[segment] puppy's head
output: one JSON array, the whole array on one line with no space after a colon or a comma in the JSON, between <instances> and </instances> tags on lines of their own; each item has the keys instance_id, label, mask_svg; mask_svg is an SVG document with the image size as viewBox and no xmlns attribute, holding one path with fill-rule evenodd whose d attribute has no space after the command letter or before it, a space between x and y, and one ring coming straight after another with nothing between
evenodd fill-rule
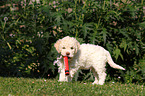
<instances>
[{"instance_id":1,"label":"puppy's head","mask_svg":"<svg viewBox=\"0 0 145 96\"><path fill-rule=\"evenodd\" d=\"M54 45L54 46L58 52L59 54L60 52L62 56L66 56L72 58L73 57L76 52L77 54L77 52L79 48L80 44L76 39L72 37L67 36L63 38L58 40Z\"/></svg>"}]
</instances>

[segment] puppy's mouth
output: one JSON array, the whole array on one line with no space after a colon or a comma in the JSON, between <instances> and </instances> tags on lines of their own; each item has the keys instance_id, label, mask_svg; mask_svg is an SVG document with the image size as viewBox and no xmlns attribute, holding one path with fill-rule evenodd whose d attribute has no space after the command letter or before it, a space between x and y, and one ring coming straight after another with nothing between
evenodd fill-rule
<instances>
[{"instance_id":1,"label":"puppy's mouth","mask_svg":"<svg viewBox=\"0 0 145 96\"><path fill-rule=\"evenodd\" d=\"M67 56L69 60L73 58L68 56Z\"/></svg>"},{"instance_id":2,"label":"puppy's mouth","mask_svg":"<svg viewBox=\"0 0 145 96\"><path fill-rule=\"evenodd\" d=\"M73 58L68 56L67 55L69 61L70 60Z\"/></svg>"}]
</instances>

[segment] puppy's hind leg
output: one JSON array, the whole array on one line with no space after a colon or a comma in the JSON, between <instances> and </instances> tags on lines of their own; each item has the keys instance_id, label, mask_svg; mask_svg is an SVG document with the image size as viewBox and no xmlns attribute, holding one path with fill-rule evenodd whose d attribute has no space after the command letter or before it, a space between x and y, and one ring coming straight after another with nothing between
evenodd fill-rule
<instances>
[{"instance_id":1,"label":"puppy's hind leg","mask_svg":"<svg viewBox=\"0 0 145 96\"><path fill-rule=\"evenodd\" d=\"M105 81L107 73L106 75L105 70L105 68L99 68L99 70L96 66L96 69L94 66L94 71L98 73L94 73L99 75L97 75L99 80L98 82L96 80L98 79L95 79L94 84L95 84L103 85ZM100 71L100 69L101 69L101 70ZM95 78L96 78L96 77L95 76ZM96 83L96 82L97 82L97 83Z\"/></svg>"},{"instance_id":2,"label":"puppy's hind leg","mask_svg":"<svg viewBox=\"0 0 145 96\"><path fill-rule=\"evenodd\" d=\"M93 67L89 68L91 69L95 78L95 81L91 84L98 84L99 83L98 79L98 75L94 68Z\"/></svg>"},{"instance_id":3,"label":"puppy's hind leg","mask_svg":"<svg viewBox=\"0 0 145 96\"><path fill-rule=\"evenodd\" d=\"M104 72L99 72L98 75L99 79L99 83L97 84L102 85L103 85L105 81L106 77L107 74Z\"/></svg>"}]
</instances>

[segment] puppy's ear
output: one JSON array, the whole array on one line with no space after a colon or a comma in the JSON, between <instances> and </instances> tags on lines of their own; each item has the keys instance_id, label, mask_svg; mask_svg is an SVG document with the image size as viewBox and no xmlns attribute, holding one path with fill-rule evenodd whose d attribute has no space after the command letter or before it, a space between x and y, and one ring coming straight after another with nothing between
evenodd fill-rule
<instances>
[{"instance_id":1,"label":"puppy's ear","mask_svg":"<svg viewBox=\"0 0 145 96\"><path fill-rule=\"evenodd\" d=\"M80 47L80 44L77 40L76 45L76 49L75 53L77 53L77 51L78 51Z\"/></svg>"},{"instance_id":2,"label":"puppy's ear","mask_svg":"<svg viewBox=\"0 0 145 96\"><path fill-rule=\"evenodd\" d=\"M60 52L59 48L61 40L60 38L58 41L57 39L57 41L54 45L54 46L59 54Z\"/></svg>"}]
</instances>

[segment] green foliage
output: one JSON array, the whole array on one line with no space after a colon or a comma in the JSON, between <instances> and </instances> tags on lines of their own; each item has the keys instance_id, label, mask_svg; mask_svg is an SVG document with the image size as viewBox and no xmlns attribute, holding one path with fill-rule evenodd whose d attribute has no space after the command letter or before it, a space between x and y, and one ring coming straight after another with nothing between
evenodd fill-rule
<instances>
[{"instance_id":1,"label":"green foliage","mask_svg":"<svg viewBox=\"0 0 145 96\"><path fill-rule=\"evenodd\" d=\"M49 15L41 11L42 9L42 5L38 5L40 4L34 6L35 2L30 5L22 5L22 2L12 2L12 5L17 4L17 6L13 7L11 5L9 6L5 6L7 10L9 10L9 14L8 13L2 14L1 19L1 26L0 31L1 29L1 34L0 34L2 38L0 39L2 43L1 44L2 47L0 48L1 52L0 58L1 60L0 64L2 65L2 69L0 73L5 76L7 75L18 76L35 76L37 77L42 76L46 76L54 73L55 70L53 64L54 58L56 54L53 52L55 48L52 48L52 45L56 40L53 38L51 30L52 29L48 28L54 24L49 20L48 21ZM7 17L7 20L2 19ZM14 9L15 8L16 7L20 9Z\"/></svg>"},{"instance_id":2,"label":"green foliage","mask_svg":"<svg viewBox=\"0 0 145 96\"><path fill-rule=\"evenodd\" d=\"M68 1L64 0L42 0L39 2L33 2L30 0L24 1L26 0L15 0L11 1L7 0L7 2L3 1L0 6L0 43L0 75L5 76L23 76L46 77L50 76L55 77L57 69L53 64L53 62L56 58L57 54L53 45L58 39L68 35L71 36L76 37L80 43L88 43L97 44L102 46L110 52L112 56L114 61L120 65L126 68L127 71L121 72L114 70L108 66L107 70L108 74L112 74L108 78L113 78L115 73L117 77L122 76L124 79L124 81L130 83L135 81L143 82L142 78L145 78L144 73L144 67L145 41L145 15L144 4L143 0L138 1L136 0L122 0L118 1L108 0L72 0ZM135 80L130 78L134 77L137 76Z\"/></svg>"},{"instance_id":3,"label":"green foliage","mask_svg":"<svg viewBox=\"0 0 145 96\"><path fill-rule=\"evenodd\" d=\"M129 68L131 69L127 71L125 75L125 79L124 77L126 83L137 82L141 82L142 83L145 79L145 58L141 59L140 59L137 65L136 62L133 67L134 68Z\"/></svg>"}]
</instances>

